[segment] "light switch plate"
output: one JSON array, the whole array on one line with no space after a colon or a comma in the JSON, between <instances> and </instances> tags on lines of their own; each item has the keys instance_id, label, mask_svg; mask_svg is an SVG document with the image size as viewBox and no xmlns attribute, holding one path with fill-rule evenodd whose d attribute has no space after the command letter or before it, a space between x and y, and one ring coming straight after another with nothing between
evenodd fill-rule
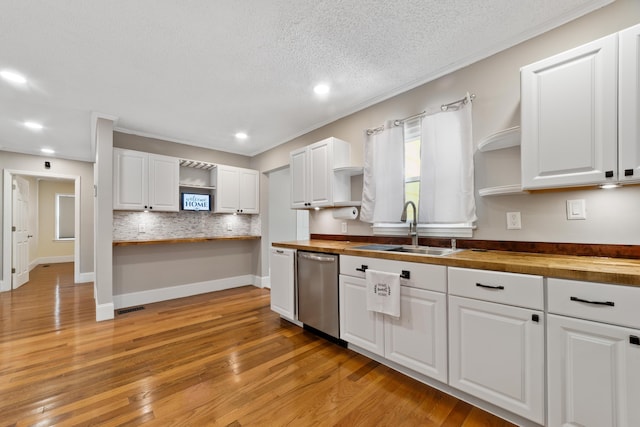
<instances>
[{"instance_id":1,"label":"light switch plate","mask_svg":"<svg viewBox=\"0 0 640 427\"><path fill-rule=\"evenodd\" d=\"M146 233L146 225L143 223L139 223L138 226L138 233Z\"/></svg>"},{"instance_id":2,"label":"light switch plate","mask_svg":"<svg viewBox=\"0 0 640 427\"><path fill-rule=\"evenodd\" d=\"M567 220L586 220L586 205L584 199L577 199L575 200L567 200L566 202Z\"/></svg>"}]
</instances>

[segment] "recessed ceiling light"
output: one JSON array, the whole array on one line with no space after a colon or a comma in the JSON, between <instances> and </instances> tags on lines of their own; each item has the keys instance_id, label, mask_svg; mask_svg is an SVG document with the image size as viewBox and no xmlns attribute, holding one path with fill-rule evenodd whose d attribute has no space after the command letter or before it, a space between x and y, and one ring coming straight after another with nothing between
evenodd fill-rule
<instances>
[{"instance_id":1,"label":"recessed ceiling light","mask_svg":"<svg viewBox=\"0 0 640 427\"><path fill-rule=\"evenodd\" d=\"M19 84L23 84L27 81L25 77L20 74L13 72L5 70L4 70L0 72L0 76L6 80L13 83Z\"/></svg>"},{"instance_id":2,"label":"recessed ceiling light","mask_svg":"<svg viewBox=\"0 0 640 427\"><path fill-rule=\"evenodd\" d=\"M319 95L324 95L328 93L329 93L330 89L328 85L324 84L319 84L314 87L314 92Z\"/></svg>"},{"instance_id":3,"label":"recessed ceiling light","mask_svg":"<svg viewBox=\"0 0 640 427\"><path fill-rule=\"evenodd\" d=\"M235 137L238 139L243 140L248 138L248 135L246 133L242 132L239 132L235 134Z\"/></svg>"},{"instance_id":4,"label":"recessed ceiling light","mask_svg":"<svg viewBox=\"0 0 640 427\"><path fill-rule=\"evenodd\" d=\"M42 153L49 154L53 154L56 152L52 149L47 148L43 148L40 150Z\"/></svg>"},{"instance_id":5,"label":"recessed ceiling light","mask_svg":"<svg viewBox=\"0 0 640 427\"><path fill-rule=\"evenodd\" d=\"M43 126L41 124L34 122L28 121L23 124L28 128L35 130L39 130L43 129Z\"/></svg>"}]
</instances>

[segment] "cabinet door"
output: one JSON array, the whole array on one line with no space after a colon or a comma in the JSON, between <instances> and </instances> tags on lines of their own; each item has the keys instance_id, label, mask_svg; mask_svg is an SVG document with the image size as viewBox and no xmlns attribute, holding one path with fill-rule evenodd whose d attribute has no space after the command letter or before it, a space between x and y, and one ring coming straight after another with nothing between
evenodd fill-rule
<instances>
[{"instance_id":1,"label":"cabinet door","mask_svg":"<svg viewBox=\"0 0 640 427\"><path fill-rule=\"evenodd\" d=\"M385 354L386 358L421 373L446 383L447 379L447 336L446 313L446 294L402 286L401 291L401 318L386 317L384 321L385 325Z\"/></svg>"},{"instance_id":2,"label":"cabinet door","mask_svg":"<svg viewBox=\"0 0 640 427\"><path fill-rule=\"evenodd\" d=\"M544 340L543 313L539 311L475 300L461 297L449 296L449 385L466 392L540 424L544 423Z\"/></svg>"},{"instance_id":3,"label":"cabinet door","mask_svg":"<svg viewBox=\"0 0 640 427\"><path fill-rule=\"evenodd\" d=\"M303 208L307 207L308 179L307 161L308 157L306 148L290 152L291 193L291 207L294 209Z\"/></svg>"},{"instance_id":4,"label":"cabinet door","mask_svg":"<svg viewBox=\"0 0 640 427\"><path fill-rule=\"evenodd\" d=\"M524 189L564 187L616 182L617 175L617 33L522 68L521 73L521 106L522 136L521 148L522 164L522 185Z\"/></svg>"},{"instance_id":5,"label":"cabinet door","mask_svg":"<svg viewBox=\"0 0 640 427\"><path fill-rule=\"evenodd\" d=\"M308 165L309 171L310 188L308 197L311 207L331 206L333 204L332 191L333 174L332 165L332 142L325 140L309 146L309 161Z\"/></svg>"},{"instance_id":6,"label":"cabinet door","mask_svg":"<svg viewBox=\"0 0 640 427\"><path fill-rule=\"evenodd\" d=\"M236 213L239 206L239 173L236 168L220 165L217 168L216 190L215 205L215 212L220 213Z\"/></svg>"},{"instance_id":7,"label":"cabinet door","mask_svg":"<svg viewBox=\"0 0 640 427\"><path fill-rule=\"evenodd\" d=\"M618 119L619 133L618 137L619 149L619 180L625 182L640 182L640 24L619 33L619 100Z\"/></svg>"},{"instance_id":8,"label":"cabinet door","mask_svg":"<svg viewBox=\"0 0 640 427\"><path fill-rule=\"evenodd\" d=\"M240 213L251 214L255 214L259 213L259 175L258 171L247 169L241 169L238 171L239 175L239 207Z\"/></svg>"},{"instance_id":9,"label":"cabinet door","mask_svg":"<svg viewBox=\"0 0 640 427\"><path fill-rule=\"evenodd\" d=\"M600 426L623 427L640 426L640 345L632 344L630 337L640 337L640 331L631 329L555 315L548 315L548 426L576 426L595 427Z\"/></svg>"},{"instance_id":10,"label":"cabinet door","mask_svg":"<svg viewBox=\"0 0 640 427\"><path fill-rule=\"evenodd\" d=\"M114 199L113 206L114 209L130 210L142 210L148 208L148 154L132 150L114 149L113 170L113 195Z\"/></svg>"},{"instance_id":11,"label":"cabinet door","mask_svg":"<svg viewBox=\"0 0 640 427\"><path fill-rule=\"evenodd\" d=\"M179 211L179 159L173 157L151 154L148 155L149 178L148 197L149 209L156 211Z\"/></svg>"},{"instance_id":12,"label":"cabinet door","mask_svg":"<svg viewBox=\"0 0 640 427\"><path fill-rule=\"evenodd\" d=\"M295 259L295 251L290 249L272 248L270 255L271 307L272 310L291 320L295 320L296 316L295 311L294 261Z\"/></svg>"},{"instance_id":13,"label":"cabinet door","mask_svg":"<svg viewBox=\"0 0 640 427\"><path fill-rule=\"evenodd\" d=\"M340 338L363 349L367 350L380 356L384 356L384 334L383 319L382 314L366 310L366 283L364 279L357 278L349 276L340 275L339 289L340 320Z\"/></svg>"}]
</instances>

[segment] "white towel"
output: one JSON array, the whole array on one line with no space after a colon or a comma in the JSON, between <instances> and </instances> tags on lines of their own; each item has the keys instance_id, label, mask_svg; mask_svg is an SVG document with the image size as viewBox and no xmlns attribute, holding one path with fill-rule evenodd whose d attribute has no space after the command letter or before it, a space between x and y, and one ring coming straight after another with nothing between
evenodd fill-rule
<instances>
[{"instance_id":1,"label":"white towel","mask_svg":"<svg viewBox=\"0 0 640 427\"><path fill-rule=\"evenodd\" d=\"M400 275L367 269L365 273L367 292L367 310L387 314L396 317L400 317Z\"/></svg>"}]
</instances>

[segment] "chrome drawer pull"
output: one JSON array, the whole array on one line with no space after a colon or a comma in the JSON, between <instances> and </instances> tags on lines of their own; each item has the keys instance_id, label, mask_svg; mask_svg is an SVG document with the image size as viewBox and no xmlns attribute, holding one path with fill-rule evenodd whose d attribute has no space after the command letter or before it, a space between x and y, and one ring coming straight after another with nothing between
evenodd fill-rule
<instances>
[{"instance_id":1,"label":"chrome drawer pull","mask_svg":"<svg viewBox=\"0 0 640 427\"><path fill-rule=\"evenodd\" d=\"M479 287L491 289L503 290L505 289L504 286L500 285L496 286L486 285L480 283L476 283L476 286Z\"/></svg>"},{"instance_id":2,"label":"chrome drawer pull","mask_svg":"<svg viewBox=\"0 0 640 427\"><path fill-rule=\"evenodd\" d=\"M582 299L577 297L571 296L570 299L572 301L580 302L589 304L598 305L615 306L615 303L611 301L591 301Z\"/></svg>"}]
</instances>

